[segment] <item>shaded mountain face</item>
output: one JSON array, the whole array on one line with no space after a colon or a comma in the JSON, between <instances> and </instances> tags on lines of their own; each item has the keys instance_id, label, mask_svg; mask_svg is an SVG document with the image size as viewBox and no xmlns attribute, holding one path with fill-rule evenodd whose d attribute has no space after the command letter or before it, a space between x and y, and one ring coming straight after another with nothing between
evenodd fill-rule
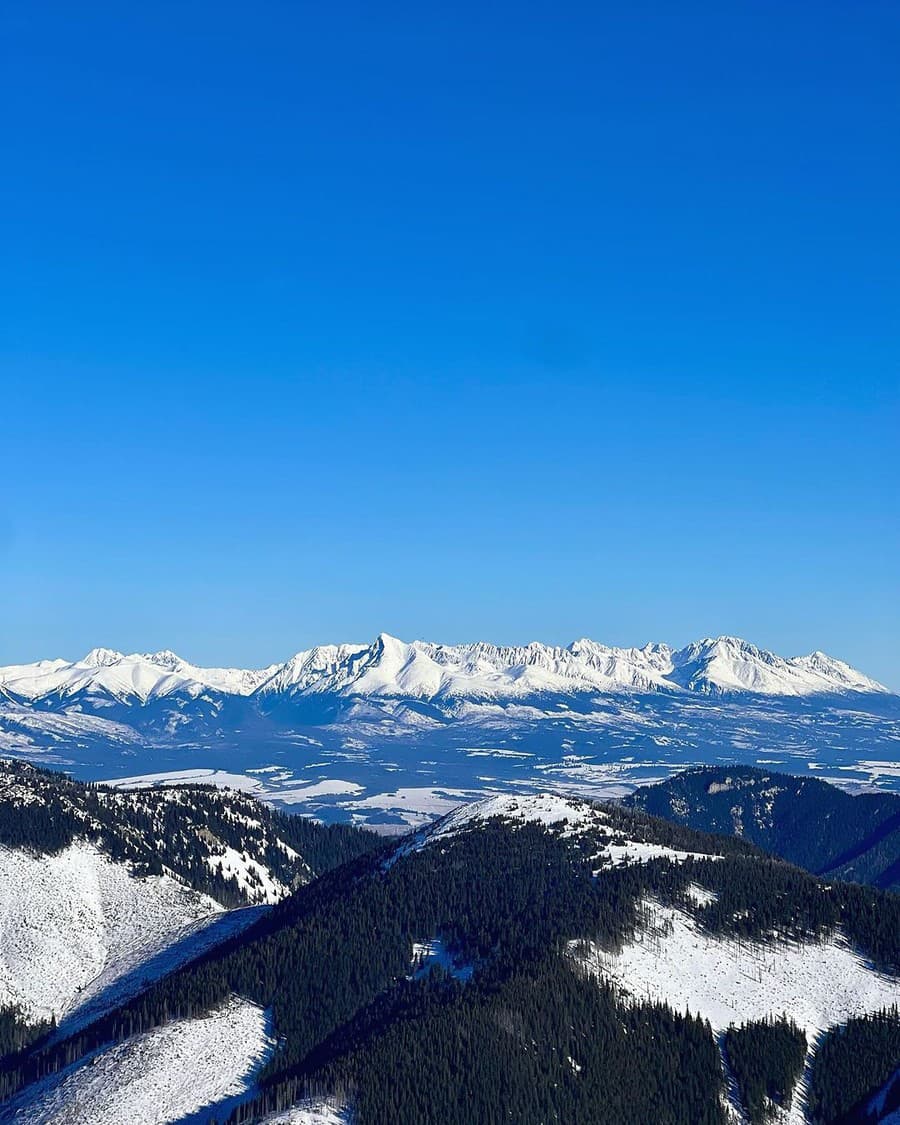
<instances>
[{"instance_id":1,"label":"shaded mountain face","mask_svg":"<svg viewBox=\"0 0 900 1125\"><path fill-rule=\"evenodd\" d=\"M158 979L100 1017L9 1057L0 1072L0 1121L61 1123L76 1106L82 1121L97 1120L113 1105L123 1120L141 1120L149 1103L159 1121L304 1122L369 1125L470 1125L474 1121L580 1121L608 1125L727 1125L736 1118L851 1122L892 1079L900 1020L889 1009L900 997L900 899L857 884L823 883L734 836L713 836L621 806L602 806L556 794L499 795L464 808L312 880L263 913L245 931ZM829 1070L816 1066L824 1043Z\"/></svg>"},{"instance_id":2,"label":"shaded mountain face","mask_svg":"<svg viewBox=\"0 0 900 1125\"><path fill-rule=\"evenodd\" d=\"M0 749L9 755L70 770L84 780L210 780L254 791L268 801L330 821L350 821L401 834L464 801L495 792L551 787L598 799L616 797L686 766L731 761L806 771L810 767L850 785L900 788L895 761L900 718L900 699L863 674L822 653L786 659L735 638L706 639L677 650L662 644L618 649L585 639L562 646L409 643L384 635L367 645L327 645L299 653L285 663L257 670L198 667L169 651L130 655L96 649L76 663L57 660L0 668Z\"/></svg>"},{"instance_id":3,"label":"shaded mountain face","mask_svg":"<svg viewBox=\"0 0 900 1125\"><path fill-rule=\"evenodd\" d=\"M822 876L870 884L886 890L900 891L900 795L889 793L861 793L853 796L820 780L743 767L715 767L686 771L658 784L642 787L625 800L628 805L700 830L733 834Z\"/></svg>"}]
</instances>

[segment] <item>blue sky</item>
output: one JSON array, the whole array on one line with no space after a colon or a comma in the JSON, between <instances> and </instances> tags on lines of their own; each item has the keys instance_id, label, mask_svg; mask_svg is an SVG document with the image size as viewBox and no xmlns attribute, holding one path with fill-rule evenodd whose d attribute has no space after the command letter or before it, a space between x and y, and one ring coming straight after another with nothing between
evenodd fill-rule
<instances>
[{"instance_id":1,"label":"blue sky","mask_svg":"<svg viewBox=\"0 0 900 1125\"><path fill-rule=\"evenodd\" d=\"M267 663L318 641L367 639L383 629L408 638L568 641L582 634L622 645L733 632L789 655L823 647L900 689L900 522L898 516L900 237L900 11L894 3L637 3L622 4L25 4L7 9L0 96L6 109L0 367L0 662L79 654L98 643L130 650L172 647L198 662Z\"/></svg>"}]
</instances>

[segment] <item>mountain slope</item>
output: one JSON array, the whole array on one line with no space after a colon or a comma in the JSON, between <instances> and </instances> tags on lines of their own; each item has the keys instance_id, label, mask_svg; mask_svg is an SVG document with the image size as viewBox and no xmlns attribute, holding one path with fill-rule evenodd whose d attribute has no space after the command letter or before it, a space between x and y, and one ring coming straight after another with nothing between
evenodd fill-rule
<instances>
[{"instance_id":1,"label":"mountain slope","mask_svg":"<svg viewBox=\"0 0 900 1125\"><path fill-rule=\"evenodd\" d=\"M872 884L883 889L900 891L900 795L885 793L863 793L852 796L820 780L743 767L715 767L686 771L655 785L642 787L625 800L628 805L706 832L733 833L818 874Z\"/></svg>"},{"instance_id":2,"label":"mountain slope","mask_svg":"<svg viewBox=\"0 0 900 1125\"><path fill-rule=\"evenodd\" d=\"M271 1050L264 1012L249 1002L235 999L200 1019L173 1021L164 1027L130 1039L94 1057L90 1066L46 1083L23 1106L20 1114L11 1108L13 1119L36 1125L129 1125L158 1121L161 1106L169 1118L178 1120L200 1112L204 1107L243 1093L250 1084L250 1075Z\"/></svg>"},{"instance_id":3,"label":"mountain slope","mask_svg":"<svg viewBox=\"0 0 900 1125\"><path fill-rule=\"evenodd\" d=\"M0 1076L0 1088L24 1099L18 1120L25 1121L45 1089L28 1085L99 1051L179 1020L199 1020L231 1003L249 1001L268 1013L277 1047L254 1076L255 1085L244 1104L212 1106L204 1117L249 1122L303 1103L346 1104L360 1125L452 1125L474 1121L584 1121L607 1125L724 1125L732 1119L719 1044L709 1023L695 1014L696 993L678 994L673 973L653 980L634 956L635 947L672 949L691 980L715 988L713 974L726 964L754 990L753 1013L777 1016L796 999L790 988L803 984L811 1005L806 1026L820 1028L900 999L900 900L865 887L836 883L829 886L733 837L715 837L632 810L548 794L492 797L299 887L238 937L152 985L143 994L60 1042L26 1052ZM842 981L838 998L815 976L815 964L826 947ZM889 1077L877 1035L869 1050L873 1094ZM580 961L589 949L611 959L589 973ZM78 1085L91 1069L81 1065L63 1079ZM740 1010L740 1002L714 1022L718 1028ZM176 1119L161 1106L161 1120Z\"/></svg>"},{"instance_id":4,"label":"mountain slope","mask_svg":"<svg viewBox=\"0 0 900 1125\"><path fill-rule=\"evenodd\" d=\"M76 1008L96 1012L104 994L122 995L127 979L147 973L155 960L169 966L240 928L215 922L224 907L276 902L321 871L370 846L373 838L348 828L328 828L272 811L244 794L200 787L124 792L82 783L23 763L0 761L0 1013L8 1026L0 1037L0 1051L28 1036L24 1028L70 1017Z\"/></svg>"},{"instance_id":5,"label":"mountain slope","mask_svg":"<svg viewBox=\"0 0 900 1125\"><path fill-rule=\"evenodd\" d=\"M127 962L139 952L148 956L171 943L193 924L222 910L218 903L166 875L134 878L124 864L115 863L86 842L78 841L51 855L36 856L27 850L0 848L0 1007L17 1008L29 1022L61 1018L74 1004L91 998L92 986L110 966Z\"/></svg>"},{"instance_id":6,"label":"mountain slope","mask_svg":"<svg viewBox=\"0 0 900 1125\"><path fill-rule=\"evenodd\" d=\"M295 886L310 879L311 865L299 849L313 849L318 870L352 854L357 835L346 829L323 830L305 821L274 811L243 792L191 785L125 790L81 783L57 772L39 769L26 763L0 760L0 844L41 853L56 853L77 840L87 841L115 862L127 862L136 875L167 875L229 907L280 900Z\"/></svg>"}]
</instances>

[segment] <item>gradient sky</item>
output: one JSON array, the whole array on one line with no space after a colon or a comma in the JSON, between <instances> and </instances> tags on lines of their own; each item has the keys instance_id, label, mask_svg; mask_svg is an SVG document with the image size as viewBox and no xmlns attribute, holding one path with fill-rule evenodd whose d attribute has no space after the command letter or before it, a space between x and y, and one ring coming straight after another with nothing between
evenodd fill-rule
<instances>
[{"instance_id":1,"label":"gradient sky","mask_svg":"<svg viewBox=\"0 0 900 1125\"><path fill-rule=\"evenodd\" d=\"M788 655L822 647L900 689L900 206L900 5L870 2L371 4L44 4L5 5L0 83L4 120L0 297L0 663L82 653L96 643L137 651L169 646L200 663L266 664L316 642L369 639L382 629L410 639L566 642L583 634L619 645L733 632Z\"/></svg>"}]
</instances>

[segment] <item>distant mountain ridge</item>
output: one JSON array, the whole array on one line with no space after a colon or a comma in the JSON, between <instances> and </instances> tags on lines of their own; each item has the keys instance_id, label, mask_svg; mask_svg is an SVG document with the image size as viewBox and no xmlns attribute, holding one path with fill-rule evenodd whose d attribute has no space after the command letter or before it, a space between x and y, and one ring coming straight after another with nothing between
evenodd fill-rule
<instances>
[{"instance_id":1,"label":"distant mountain ridge","mask_svg":"<svg viewBox=\"0 0 900 1125\"><path fill-rule=\"evenodd\" d=\"M735 637L706 638L679 649L656 643L637 648L616 648L584 638L564 647L536 643L512 647L483 643L446 645L423 641L405 642L384 633L369 645L325 645L297 653L286 662L259 669L201 668L168 651L128 655L99 647L73 663L60 659L0 667L0 690L15 701L32 702L72 701L80 697L140 704L175 695L194 699L208 695L268 698L331 694L347 697L395 697L421 700L458 699L513 699L548 693L651 691L710 694L749 693L776 696L888 692L884 685L823 652L786 659Z\"/></svg>"},{"instance_id":2,"label":"distant mountain ridge","mask_svg":"<svg viewBox=\"0 0 900 1125\"><path fill-rule=\"evenodd\" d=\"M821 780L746 767L703 767L683 772L655 785L641 787L626 799L626 804L653 815L665 817L696 830L736 835L819 875L869 884L884 890L900 892L900 795L892 793L863 793L853 796Z\"/></svg>"}]
</instances>

